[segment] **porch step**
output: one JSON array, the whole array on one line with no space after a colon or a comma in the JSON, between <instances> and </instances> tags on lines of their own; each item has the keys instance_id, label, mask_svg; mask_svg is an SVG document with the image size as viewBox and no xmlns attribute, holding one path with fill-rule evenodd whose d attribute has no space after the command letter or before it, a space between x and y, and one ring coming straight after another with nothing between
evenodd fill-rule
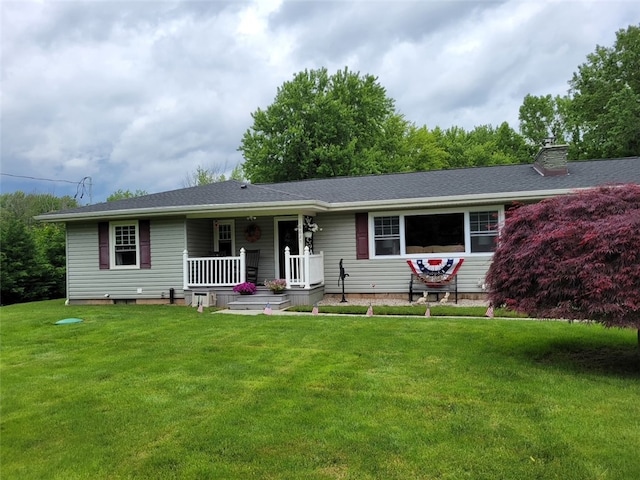
<instances>
[{"instance_id":1,"label":"porch step","mask_svg":"<svg viewBox=\"0 0 640 480\"><path fill-rule=\"evenodd\" d=\"M268 303L272 310L282 310L291 306L291 302L287 294L265 294L257 293L253 295L238 295L234 301L228 303L228 307L232 310L263 310Z\"/></svg>"}]
</instances>

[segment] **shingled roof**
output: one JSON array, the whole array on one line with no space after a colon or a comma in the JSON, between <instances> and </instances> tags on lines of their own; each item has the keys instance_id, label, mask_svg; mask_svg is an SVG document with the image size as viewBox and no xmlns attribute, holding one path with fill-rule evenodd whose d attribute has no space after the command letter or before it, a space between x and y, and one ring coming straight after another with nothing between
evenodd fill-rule
<instances>
[{"instance_id":1,"label":"shingled roof","mask_svg":"<svg viewBox=\"0 0 640 480\"><path fill-rule=\"evenodd\" d=\"M44 214L36 218L47 221L71 221L102 216L109 217L151 214L156 215L225 211L229 212L257 208L264 209L291 206L313 210L349 209L354 210L368 206L422 202L428 204L437 199L440 204L454 203L458 198L470 203L474 198L497 199L538 198L604 184L640 183L640 156L630 158L569 162L569 175L545 177L536 172L532 165L510 165L352 177L344 177L266 184L250 184L232 180L206 185L175 190Z\"/></svg>"}]
</instances>

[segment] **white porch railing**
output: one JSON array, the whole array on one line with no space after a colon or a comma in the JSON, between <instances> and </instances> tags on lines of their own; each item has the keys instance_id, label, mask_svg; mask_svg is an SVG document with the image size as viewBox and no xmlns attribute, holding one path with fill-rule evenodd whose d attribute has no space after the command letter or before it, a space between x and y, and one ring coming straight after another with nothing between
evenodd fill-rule
<instances>
[{"instance_id":1,"label":"white porch railing","mask_svg":"<svg viewBox=\"0 0 640 480\"><path fill-rule=\"evenodd\" d=\"M311 254L309 248L305 246L303 255L291 255L289 247L285 247L285 279L287 283L287 288L291 288L291 286L300 286L306 289L310 289L314 285L324 285L324 264L323 251L318 254Z\"/></svg>"},{"instance_id":2,"label":"white porch railing","mask_svg":"<svg viewBox=\"0 0 640 480\"><path fill-rule=\"evenodd\" d=\"M239 257L196 257L190 258L186 249L183 253L183 281L185 290L201 287L231 287L246 281L246 254L245 249L241 248ZM323 253L317 254L311 254L309 248L305 247L303 255L291 255L289 247L285 247L285 279L287 283L287 288L298 286L309 290L312 286L324 284L324 260Z\"/></svg>"},{"instance_id":3,"label":"white porch railing","mask_svg":"<svg viewBox=\"0 0 640 480\"><path fill-rule=\"evenodd\" d=\"M233 286L246 281L246 258L245 249L241 248L239 257L199 257L189 258L187 249L183 253L183 281L185 290L195 287L216 286Z\"/></svg>"}]
</instances>

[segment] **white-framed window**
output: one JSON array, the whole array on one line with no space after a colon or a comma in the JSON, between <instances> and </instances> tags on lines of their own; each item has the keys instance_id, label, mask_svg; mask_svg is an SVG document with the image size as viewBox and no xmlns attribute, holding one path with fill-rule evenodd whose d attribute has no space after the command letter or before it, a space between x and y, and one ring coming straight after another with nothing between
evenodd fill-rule
<instances>
[{"instance_id":1,"label":"white-framed window","mask_svg":"<svg viewBox=\"0 0 640 480\"><path fill-rule=\"evenodd\" d=\"M415 211L375 213L370 213L370 224L373 228L373 234L370 246L374 257L399 256L441 256L445 254L486 254L494 251L500 220L504 214L504 208L500 206L493 206L480 209L451 209L439 211Z\"/></svg>"},{"instance_id":2,"label":"white-framed window","mask_svg":"<svg viewBox=\"0 0 640 480\"><path fill-rule=\"evenodd\" d=\"M110 241L111 249L110 255L111 263L111 268L140 268L139 237L138 221L128 221L126 222L112 222L110 225L111 243Z\"/></svg>"},{"instance_id":3,"label":"white-framed window","mask_svg":"<svg viewBox=\"0 0 640 480\"><path fill-rule=\"evenodd\" d=\"M374 239L376 255L400 255L400 224L398 216L376 216L374 219Z\"/></svg>"},{"instance_id":4,"label":"white-framed window","mask_svg":"<svg viewBox=\"0 0 640 480\"><path fill-rule=\"evenodd\" d=\"M496 241L498 236L499 212L492 210L476 211L469 212L470 238L471 253L486 252L491 252L495 250Z\"/></svg>"},{"instance_id":5,"label":"white-framed window","mask_svg":"<svg viewBox=\"0 0 640 480\"><path fill-rule=\"evenodd\" d=\"M228 220L219 220L215 222L214 229L214 250L222 256L234 256L235 248L235 244L234 240L235 236L235 223L233 219Z\"/></svg>"}]
</instances>

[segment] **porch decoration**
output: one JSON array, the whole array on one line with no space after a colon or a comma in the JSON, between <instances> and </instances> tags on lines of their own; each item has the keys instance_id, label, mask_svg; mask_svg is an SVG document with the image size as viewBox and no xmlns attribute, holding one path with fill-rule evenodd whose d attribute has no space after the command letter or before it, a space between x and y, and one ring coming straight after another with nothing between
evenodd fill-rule
<instances>
[{"instance_id":1,"label":"porch decoration","mask_svg":"<svg viewBox=\"0 0 640 480\"><path fill-rule=\"evenodd\" d=\"M253 243L257 241L261 238L261 230L259 226L255 223L251 223L246 227L245 232L245 238L248 242Z\"/></svg>"},{"instance_id":2,"label":"porch decoration","mask_svg":"<svg viewBox=\"0 0 640 480\"><path fill-rule=\"evenodd\" d=\"M341 303L343 303L347 302L346 298L345 297L345 278L350 275L349 274L345 272L345 270L343 266L343 259L340 259L339 264L339 277L338 284L342 283L342 296Z\"/></svg>"},{"instance_id":3,"label":"porch decoration","mask_svg":"<svg viewBox=\"0 0 640 480\"><path fill-rule=\"evenodd\" d=\"M237 285L233 287L233 292L238 293L242 295L252 295L256 293L257 289L256 285L250 282L245 282Z\"/></svg>"},{"instance_id":4,"label":"porch decoration","mask_svg":"<svg viewBox=\"0 0 640 480\"><path fill-rule=\"evenodd\" d=\"M485 314L486 317L490 318L494 318L494 308L492 303L490 303Z\"/></svg>"},{"instance_id":5,"label":"porch decoration","mask_svg":"<svg viewBox=\"0 0 640 480\"><path fill-rule=\"evenodd\" d=\"M309 247L310 251L313 252L313 234L323 229L318 226L318 224L313 221L313 217L309 216L304 216L303 223L303 234L305 246ZM297 226L294 230L298 231Z\"/></svg>"},{"instance_id":6,"label":"porch decoration","mask_svg":"<svg viewBox=\"0 0 640 480\"><path fill-rule=\"evenodd\" d=\"M275 293L279 293L285 290L286 286L286 280L284 279L275 279L273 280L266 280L265 279L264 284L269 290L275 294Z\"/></svg>"},{"instance_id":7,"label":"porch decoration","mask_svg":"<svg viewBox=\"0 0 640 480\"><path fill-rule=\"evenodd\" d=\"M427 285L430 283L435 284L446 282L454 278L464 261L464 258L448 258L446 259L408 259L407 263L414 274Z\"/></svg>"}]
</instances>

